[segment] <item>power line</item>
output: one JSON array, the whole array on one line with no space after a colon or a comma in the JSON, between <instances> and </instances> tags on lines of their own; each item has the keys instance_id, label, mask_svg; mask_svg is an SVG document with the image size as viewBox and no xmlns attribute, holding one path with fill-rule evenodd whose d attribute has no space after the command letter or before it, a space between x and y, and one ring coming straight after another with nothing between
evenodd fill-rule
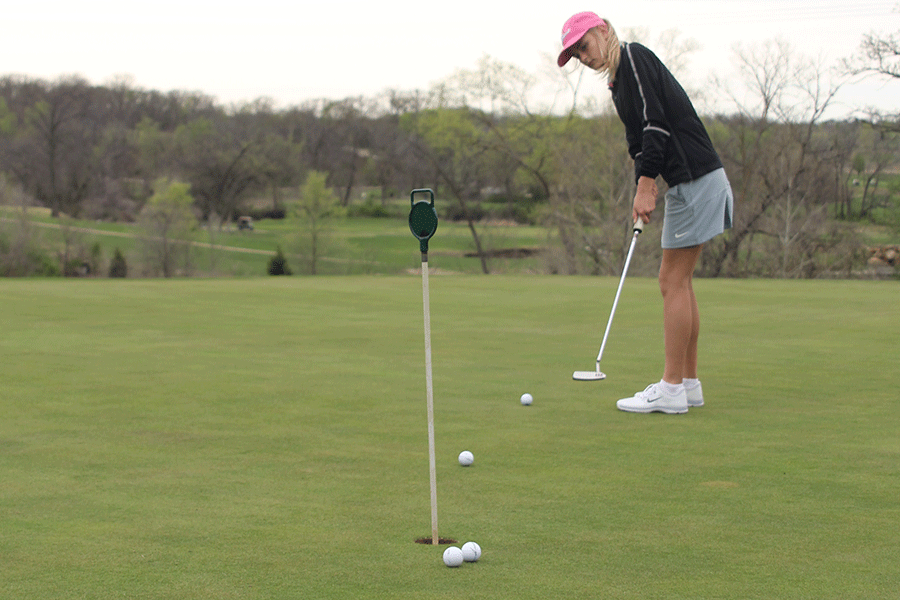
<instances>
[{"instance_id":1,"label":"power line","mask_svg":"<svg viewBox=\"0 0 900 600\"><path fill-rule=\"evenodd\" d=\"M729 7L730 2L722 1L695 0L691 4L691 8L678 12L678 21L697 23L758 23L792 21L796 22L850 20L857 21L861 19L900 17L900 4L896 0L859 2L851 4L846 2L837 3L819 2L755 2L753 8L749 8L743 1L739 7ZM646 4L666 5L669 0L657 0Z\"/></svg>"}]
</instances>

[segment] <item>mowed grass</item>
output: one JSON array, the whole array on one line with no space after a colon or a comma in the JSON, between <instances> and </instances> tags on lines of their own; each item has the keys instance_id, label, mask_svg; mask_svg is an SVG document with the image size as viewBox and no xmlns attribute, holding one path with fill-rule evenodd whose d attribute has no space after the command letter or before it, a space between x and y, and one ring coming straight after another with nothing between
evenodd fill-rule
<instances>
[{"instance_id":1,"label":"mowed grass","mask_svg":"<svg viewBox=\"0 0 900 600\"><path fill-rule=\"evenodd\" d=\"M618 281L610 278L433 276L430 283L440 535L482 545L482 561L451 570L442 565L442 548L413 543L431 534L421 278L417 276L284 278L241 280L5 280L0 288L0 598L264 599L595 598L897 598L900 549L900 395L897 391L898 287L896 282L697 280L703 318L702 370L707 406L679 416L621 414L613 403L659 378L662 365L661 309L655 279L628 279L603 361L606 382L572 382L571 371L592 368ZM472 450L476 463L465 469L456 463L459 451ZM526 390L536 399L530 408L518 403Z\"/></svg>"}]
</instances>

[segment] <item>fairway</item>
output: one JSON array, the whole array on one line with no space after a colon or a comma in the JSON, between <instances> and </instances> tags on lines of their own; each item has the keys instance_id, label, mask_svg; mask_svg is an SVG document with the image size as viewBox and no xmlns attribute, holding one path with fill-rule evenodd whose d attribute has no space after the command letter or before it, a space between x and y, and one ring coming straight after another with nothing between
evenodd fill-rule
<instances>
[{"instance_id":1,"label":"fairway","mask_svg":"<svg viewBox=\"0 0 900 600\"><path fill-rule=\"evenodd\" d=\"M661 305L656 279L627 280L602 361L606 382L572 382L572 370L592 369L618 282L617 278L437 275L430 280L439 535L481 544L482 560L451 570L440 561L443 548L413 543L431 534L421 277L413 275L198 280L0 280L0 598L259 599L596 599L897 598L900 551L900 395L897 388L900 287L897 282L694 280L702 317L700 358L706 405L681 416L627 414L615 410L615 401L659 379L662 369ZM465 449L475 455L472 467L460 468L456 456ZM532 407L519 404L524 391L534 396Z\"/></svg>"}]
</instances>

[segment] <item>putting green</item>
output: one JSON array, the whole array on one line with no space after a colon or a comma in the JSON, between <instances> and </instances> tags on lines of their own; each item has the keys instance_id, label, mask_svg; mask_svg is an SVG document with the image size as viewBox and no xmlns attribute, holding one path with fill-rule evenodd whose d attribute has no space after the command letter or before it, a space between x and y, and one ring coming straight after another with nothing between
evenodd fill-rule
<instances>
[{"instance_id":1,"label":"putting green","mask_svg":"<svg viewBox=\"0 0 900 600\"><path fill-rule=\"evenodd\" d=\"M896 350L900 332L897 282L699 280L695 283L703 318L701 361L707 405L682 416L625 414L613 402L658 378L661 370L661 308L655 279L627 279L601 366L609 379L592 383L571 381L572 370L592 368L618 280L613 278L436 276L430 282L440 536L481 544L480 562L448 570L438 548L413 543L430 532L421 280L413 277L332 277L194 281L0 280L0 333L0 598L343 598L895 598L900 454ZM476 455L472 467L461 468L456 457L464 449ZM525 391L535 399L529 408L519 403Z\"/></svg>"}]
</instances>

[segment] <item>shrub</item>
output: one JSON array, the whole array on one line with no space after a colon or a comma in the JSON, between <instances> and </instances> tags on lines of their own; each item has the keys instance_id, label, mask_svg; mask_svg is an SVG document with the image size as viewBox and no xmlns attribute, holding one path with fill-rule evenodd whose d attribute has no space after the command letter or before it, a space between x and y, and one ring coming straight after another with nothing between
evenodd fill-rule
<instances>
[{"instance_id":1,"label":"shrub","mask_svg":"<svg viewBox=\"0 0 900 600\"><path fill-rule=\"evenodd\" d=\"M268 266L268 274L273 276L284 275L291 275L292 272L288 266L284 255L280 246L278 246L276 254L270 259Z\"/></svg>"},{"instance_id":2,"label":"shrub","mask_svg":"<svg viewBox=\"0 0 900 600\"><path fill-rule=\"evenodd\" d=\"M264 209L252 209L246 211L240 215L234 215L234 221L237 221L240 216L250 216L254 221L258 221L266 219L279 220L286 218L286 209L282 208L268 208Z\"/></svg>"},{"instance_id":3,"label":"shrub","mask_svg":"<svg viewBox=\"0 0 900 600\"><path fill-rule=\"evenodd\" d=\"M62 274L56 260L54 260L45 250L38 248L34 248L28 252L28 260L30 264L31 274L38 276L51 277L58 277Z\"/></svg>"},{"instance_id":4,"label":"shrub","mask_svg":"<svg viewBox=\"0 0 900 600\"><path fill-rule=\"evenodd\" d=\"M127 265L126 260L120 249L116 248L114 256L110 264L109 271L109 278L123 278L127 277Z\"/></svg>"},{"instance_id":5,"label":"shrub","mask_svg":"<svg viewBox=\"0 0 900 600\"><path fill-rule=\"evenodd\" d=\"M450 205L443 208L443 218L449 221L455 222L466 221L468 216L471 216L473 221L479 221L486 217L486 211L480 205L469 206L469 214L467 215L460 205Z\"/></svg>"},{"instance_id":6,"label":"shrub","mask_svg":"<svg viewBox=\"0 0 900 600\"><path fill-rule=\"evenodd\" d=\"M88 261L91 274L96 275L99 273L100 266L102 258L102 248L99 242L95 242L90 249L90 257Z\"/></svg>"},{"instance_id":7,"label":"shrub","mask_svg":"<svg viewBox=\"0 0 900 600\"><path fill-rule=\"evenodd\" d=\"M354 217L373 218L387 218L392 216L388 209L381 204L380 201L369 199L367 199L364 203L352 206L348 209L348 216Z\"/></svg>"}]
</instances>

